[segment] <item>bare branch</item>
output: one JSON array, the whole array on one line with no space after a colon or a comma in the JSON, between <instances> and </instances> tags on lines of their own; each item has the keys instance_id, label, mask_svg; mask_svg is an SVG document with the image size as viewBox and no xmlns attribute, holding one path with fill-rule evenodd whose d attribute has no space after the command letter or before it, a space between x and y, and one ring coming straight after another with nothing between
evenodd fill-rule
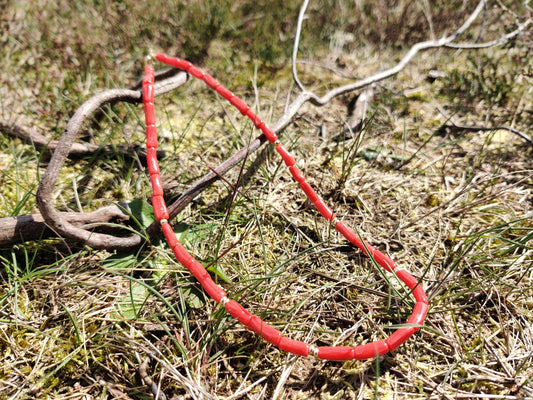
<instances>
[{"instance_id":1,"label":"bare branch","mask_svg":"<svg viewBox=\"0 0 533 400\"><path fill-rule=\"evenodd\" d=\"M301 82L298 77L296 66L297 66L297 56L302 27L303 21L307 7L309 2L308 0L304 0L304 1L300 9L299 16L298 15L297 25L294 42L292 56L292 73L293 79L296 84L301 91L304 92L307 91Z\"/></svg>"},{"instance_id":2,"label":"bare branch","mask_svg":"<svg viewBox=\"0 0 533 400\"><path fill-rule=\"evenodd\" d=\"M300 94L306 97L315 105L321 106L326 104L334 98L340 95L357 90L390 77L400 72L414 57L419 51L435 48L443 47L451 43L461 34L470 27L473 22L482 10L486 0L481 0L477 7L461 27L451 35L437 40L431 40L417 43L411 48L398 64L391 68L371 76L349 84L341 86L328 92L324 96L320 97L311 92L303 92Z\"/></svg>"},{"instance_id":3,"label":"bare branch","mask_svg":"<svg viewBox=\"0 0 533 400\"><path fill-rule=\"evenodd\" d=\"M66 220L55 210L53 202L53 191L61 169L84 122L103 105L120 101L137 103L142 100L142 92L123 89L112 89L97 94L80 106L68 123L59 141L48 166L39 185L36 198L38 207L47 225L57 233L90 246L96 249L112 249L123 250L139 245L141 241L140 236L119 237L107 234L93 232L79 227ZM185 74L179 74L172 78L169 78L171 82L165 81L155 87L155 94L160 95L175 88L186 81L187 77Z\"/></svg>"},{"instance_id":4,"label":"bare branch","mask_svg":"<svg viewBox=\"0 0 533 400\"><path fill-rule=\"evenodd\" d=\"M96 144L84 143L73 143L67 157L73 159L81 158L92 155L98 152L105 155L116 155L117 153L125 157L131 157L136 154L142 157L146 156L146 148L141 146L123 145L114 146L108 145L101 146ZM58 146L58 141L49 139L32 128L14 124L10 125L0 121L0 132L10 136L18 138L24 141L32 143L36 149L41 151L45 150L51 156ZM163 150L157 150L158 157L164 157L165 153Z\"/></svg>"},{"instance_id":5,"label":"bare branch","mask_svg":"<svg viewBox=\"0 0 533 400\"><path fill-rule=\"evenodd\" d=\"M7 246L22 242L38 240L58 235L47 227L41 214L32 214L13 217L0 218L0 246ZM130 219L121 207L113 205L101 208L92 212L84 213L71 212L59 213L62 219L81 229L86 225L101 224L105 223L122 224L126 223Z\"/></svg>"},{"instance_id":6,"label":"bare branch","mask_svg":"<svg viewBox=\"0 0 533 400\"><path fill-rule=\"evenodd\" d=\"M480 125L472 125L462 124L454 122L452 117L447 114L440 106L438 111L452 124L447 124L446 126L454 128L458 130L475 131L487 131L506 130L517 135L518 136L523 139L531 145L533 145L533 139L527 134L515 128L505 125L488 126Z\"/></svg>"},{"instance_id":7,"label":"bare branch","mask_svg":"<svg viewBox=\"0 0 533 400\"><path fill-rule=\"evenodd\" d=\"M301 26L307 5L308 1L306 0L303 4L299 15L297 31L295 39L292 60L293 64L292 69L295 82L302 91L300 96L305 97L305 102L309 101L318 106L325 105L334 98L340 95L357 90L390 77L400 72L414 57L418 52L429 49L442 47L466 49L477 49L497 46L505 43L517 36L526 29L533 20L530 18L518 25L517 29L493 41L479 44L473 43L452 43L457 38L469 28L482 10L487 0L481 0L473 12L460 28L455 31L452 35L443 37L437 40L432 40L416 43L408 52L397 65L391 68L366 78L339 87L330 91L320 98L315 94L306 90L298 79L295 65L298 50L299 38L301 31Z\"/></svg>"},{"instance_id":8,"label":"bare branch","mask_svg":"<svg viewBox=\"0 0 533 400\"><path fill-rule=\"evenodd\" d=\"M511 32L495 40L489 42L479 43L450 43L445 45L445 47L457 49L477 49L488 48L498 46L503 44L509 41L517 36L527 28L533 21L530 17L529 19L520 24L518 24L518 28Z\"/></svg>"}]
</instances>

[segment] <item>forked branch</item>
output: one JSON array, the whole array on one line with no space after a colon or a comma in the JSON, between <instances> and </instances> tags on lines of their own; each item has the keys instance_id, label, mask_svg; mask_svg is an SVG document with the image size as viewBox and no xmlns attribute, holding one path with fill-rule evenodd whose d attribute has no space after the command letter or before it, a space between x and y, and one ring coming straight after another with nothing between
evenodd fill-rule
<instances>
[{"instance_id":1,"label":"forked branch","mask_svg":"<svg viewBox=\"0 0 533 400\"><path fill-rule=\"evenodd\" d=\"M53 199L53 191L61 169L73 144L78 136L81 128L87 119L96 112L104 105L109 103L124 102L137 103L142 101L142 92L125 89L114 89L102 92L94 96L84 103L75 113L68 123L59 141L39 186L36 198L38 207L48 227L55 232L63 236L77 241L96 249L113 249L122 250L131 248L140 244L141 240L139 236L135 235L124 237L101 233L79 227L68 221L55 209ZM187 79L186 75L181 73L159 84L155 89L156 96L166 92L184 83Z\"/></svg>"}]
</instances>

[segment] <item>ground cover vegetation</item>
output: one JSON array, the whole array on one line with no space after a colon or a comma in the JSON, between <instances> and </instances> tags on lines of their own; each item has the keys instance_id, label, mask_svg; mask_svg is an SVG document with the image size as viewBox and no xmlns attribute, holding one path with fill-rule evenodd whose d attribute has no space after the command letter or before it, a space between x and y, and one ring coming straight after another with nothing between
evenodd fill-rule
<instances>
[{"instance_id":1,"label":"ground cover vegetation","mask_svg":"<svg viewBox=\"0 0 533 400\"><path fill-rule=\"evenodd\" d=\"M431 303L426 325L394 353L369 361L332 362L289 356L245 330L204 294L157 234L131 251L98 250L55 236L3 245L0 250L0 399L83 399L205 399L370 399L533 398L533 188L531 130L533 123L532 26L501 45L480 49L439 48L418 53L397 75L359 91L337 97L322 107L305 104L280 135L305 174L334 212L423 283ZM265 121L276 121L297 93L291 73L291 57L300 1L56 1L0 1L0 129L0 215L2 219L37 213L35 194L50 154L32 141L13 136L17 126L56 141L74 112L89 98L104 89L129 87L139 79L149 48L190 59L248 102ZM251 154L187 205L172 222L185 246L202 262L228 294L290 337L323 345L353 345L384 338L404 323L413 306L409 293L336 234L304 198L276 153L266 146ZM478 3L462 2L324 0L310 3L301 33L297 69L303 85L319 94L394 66L415 43L453 33L467 19ZM130 228L145 238L151 221L149 180L141 158L133 149L143 143L143 119L140 105L121 103L106 107L82 128L79 142L93 145L92 150L64 165L54 192L57 209L67 212L88 212L114 204L129 204ZM258 135L253 126L199 82L190 81L156 99L162 155L160 164L169 201ZM460 42L483 43L503 37L531 17L531 10L521 1L489 1Z\"/></svg>"}]
</instances>

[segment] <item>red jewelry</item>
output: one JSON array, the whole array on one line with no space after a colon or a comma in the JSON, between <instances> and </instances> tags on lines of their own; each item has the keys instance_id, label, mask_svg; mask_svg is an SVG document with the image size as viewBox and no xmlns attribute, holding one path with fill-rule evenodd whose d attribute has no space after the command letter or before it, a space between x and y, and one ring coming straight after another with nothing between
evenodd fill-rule
<instances>
[{"instance_id":1,"label":"red jewelry","mask_svg":"<svg viewBox=\"0 0 533 400\"><path fill-rule=\"evenodd\" d=\"M152 204L155 217L160 223L165 237L177 260L193 274L211 298L225 307L226 311L252 331L258 334L267 341L285 351L302 356L314 355L324 360L362 360L379 356L396 349L418 330L423 323L428 311L428 300L422 286L418 282L409 272L398 268L391 259L368 243L361 241L357 234L343 222L339 220L306 180L304 176L295 164L295 160L286 148L280 143L276 134L239 98L208 74L202 71L187 61L157 53L154 58L163 63L185 71L194 77L201 80L239 110L243 116L247 116L275 147L295 180L315 207L326 220L351 243L356 246L386 271L391 272L409 288L416 301L412 315L405 323L413 326L399 328L385 340L381 340L353 347L319 347L285 337L282 333L246 310L237 302L227 297L225 291L214 282L205 268L191 256L178 240L168 220L169 214L164 200L159 167L156 155L158 145L154 104L154 68L146 64L142 88L146 125L147 164L153 191Z\"/></svg>"}]
</instances>

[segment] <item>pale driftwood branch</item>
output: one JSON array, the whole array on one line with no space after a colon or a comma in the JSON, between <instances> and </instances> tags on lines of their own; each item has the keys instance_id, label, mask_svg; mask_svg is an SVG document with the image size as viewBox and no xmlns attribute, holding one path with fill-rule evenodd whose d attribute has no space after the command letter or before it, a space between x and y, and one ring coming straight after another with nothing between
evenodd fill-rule
<instances>
[{"instance_id":1,"label":"pale driftwood branch","mask_svg":"<svg viewBox=\"0 0 533 400\"><path fill-rule=\"evenodd\" d=\"M307 91L299 79L297 71L297 57L302 28L303 22L305 16L305 12L308 6L309 0L304 0L304 1L300 9L297 24L292 54L292 65L291 69L294 82L302 92Z\"/></svg>"},{"instance_id":2,"label":"pale driftwood branch","mask_svg":"<svg viewBox=\"0 0 533 400\"><path fill-rule=\"evenodd\" d=\"M349 84L344 85L327 92L324 96L320 97L315 94L300 87L302 91L299 96L305 98L304 102L309 101L313 104L319 106L325 105L334 98L340 95L357 90L395 75L401 71L415 56L419 51L435 48L443 47L451 43L460 35L469 28L482 10L487 0L481 0L474 11L458 30L451 35L437 40L431 40L417 43L411 48L398 64L391 68L371 76ZM304 1L300 11L298 25L301 25L304 17L308 2ZM294 44L293 59L296 59L299 39L295 39ZM296 69L293 69L293 74L297 78Z\"/></svg>"},{"instance_id":3,"label":"pale driftwood branch","mask_svg":"<svg viewBox=\"0 0 533 400\"><path fill-rule=\"evenodd\" d=\"M513 31L495 40L487 42L481 43L450 43L445 45L445 47L457 49L477 49L488 48L498 46L503 44L518 36L522 32L533 22L533 21L530 17L522 23L518 23L518 27Z\"/></svg>"},{"instance_id":4,"label":"pale driftwood branch","mask_svg":"<svg viewBox=\"0 0 533 400\"><path fill-rule=\"evenodd\" d=\"M394 67L360 80L339 87L327 92L324 96L320 97L313 93L308 91L300 83L299 87L302 91L299 96L304 99L296 99L304 102L309 101L313 104L319 106L325 105L334 98L340 95L360 89L374 83L381 81L399 73L420 51L443 47L471 49L491 47L503 44L514 38L524 31L531 22L531 17L521 24L512 32L494 41L480 44L454 44L453 42L470 27L483 9L487 0L481 0L473 12L467 19L460 28L455 31L452 35L443 37L437 40L431 40L420 42L414 45L400 61ZM303 2L299 15L298 26L301 26L305 13L307 7L308 1ZM297 47L299 43L299 38L295 38L293 54L293 64L297 56ZM299 82L296 70L293 65L293 73L296 82Z\"/></svg>"}]
</instances>

